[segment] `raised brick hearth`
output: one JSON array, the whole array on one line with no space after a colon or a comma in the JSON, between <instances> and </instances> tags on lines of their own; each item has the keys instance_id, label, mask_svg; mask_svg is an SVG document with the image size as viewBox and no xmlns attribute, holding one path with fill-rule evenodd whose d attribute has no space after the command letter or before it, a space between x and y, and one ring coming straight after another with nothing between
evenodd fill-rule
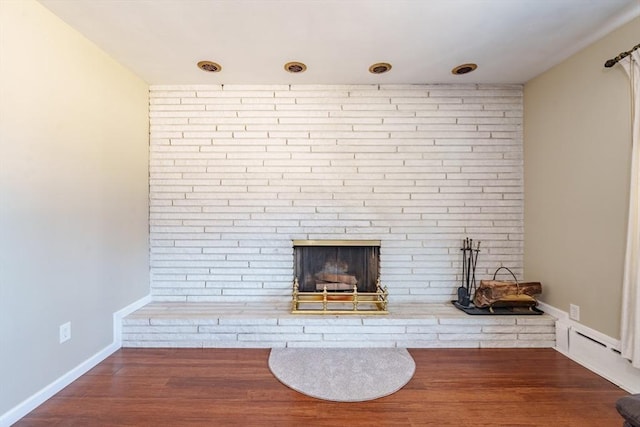
<instances>
[{"instance_id":1,"label":"raised brick hearth","mask_svg":"<svg viewBox=\"0 0 640 427\"><path fill-rule=\"evenodd\" d=\"M150 304L125 318L123 322L123 347L231 347L260 348L283 347L393 347L416 348L453 347L553 347L555 343L555 319L548 315L534 316L470 316L447 304L390 304L390 315L372 316L292 315L288 304L266 306L246 303L163 303Z\"/></svg>"}]
</instances>

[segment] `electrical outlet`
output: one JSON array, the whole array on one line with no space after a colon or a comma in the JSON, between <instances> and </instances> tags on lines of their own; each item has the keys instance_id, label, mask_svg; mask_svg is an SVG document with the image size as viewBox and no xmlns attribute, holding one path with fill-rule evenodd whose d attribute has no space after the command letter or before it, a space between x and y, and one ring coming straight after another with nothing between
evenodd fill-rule
<instances>
[{"instance_id":1,"label":"electrical outlet","mask_svg":"<svg viewBox=\"0 0 640 427\"><path fill-rule=\"evenodd\" d=\"M71 339L71 324L72 323L68 322L59 326L59 343L63 343Z\"/></svg>"},{"instance_id":2,"label":"electrical outlet","mask_svg":"<svg viewBox=\"0 0 640 427\"><path fill-rule=\"evenodd\" d=\"M580 308L579 306L574 304L570 304L570 308L569 317L574 320L577 321L581 320L580 319Z\"/></svg>"}]
</instances>

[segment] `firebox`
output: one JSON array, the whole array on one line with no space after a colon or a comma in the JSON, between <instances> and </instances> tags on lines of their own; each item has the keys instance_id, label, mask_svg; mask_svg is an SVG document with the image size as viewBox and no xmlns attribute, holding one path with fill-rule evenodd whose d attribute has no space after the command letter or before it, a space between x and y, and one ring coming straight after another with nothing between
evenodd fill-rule
<instances>
[{"instance_id":1,"label":"firebox","mask_svg":"<svg viewBox=\"0 0 640 427\"><path fill-rule=\"evenodd\" d=\"M293 312L307 311L316 309L321 311L360 312L370 309L386 312L386 289L382 289L379 279L379 263L380 241L360 240L295 240L293 244L294 250L294 305Z\"/></svg>"}]
</instances>

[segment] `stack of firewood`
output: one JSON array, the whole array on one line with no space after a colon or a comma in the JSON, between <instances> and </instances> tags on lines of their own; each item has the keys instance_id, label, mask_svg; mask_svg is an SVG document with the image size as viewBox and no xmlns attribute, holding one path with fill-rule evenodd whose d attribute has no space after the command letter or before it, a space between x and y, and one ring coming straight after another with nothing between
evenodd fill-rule
<instances>
[{"instance_id":1,"label":"stack of firewood","mask_svg":"<svg viewBox=\"0 0 640 427\"><path fill-rule=\"evenodd\" d=\"M329 261L324 264L322 271L321 271L313 275L316 281L316 291L323 291L325 288L329 291L352 290L357 283L358 282L356 276L348 273L348 265L344 262L339 261L337 262Z\"/></svg>"}]
</instances>

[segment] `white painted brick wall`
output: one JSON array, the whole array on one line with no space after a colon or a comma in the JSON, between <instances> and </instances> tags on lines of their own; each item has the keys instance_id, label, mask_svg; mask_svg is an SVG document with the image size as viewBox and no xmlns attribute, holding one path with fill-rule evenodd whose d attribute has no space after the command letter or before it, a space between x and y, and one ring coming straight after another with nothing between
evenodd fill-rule
<instances>
[{"instance_id":1,"label":"white painted brick wall","mask_svg":"<svg viewBox=\"0 0 640 427\"><path fill-rule=\"evenodd\" d=\"M234 302L285 301L290 298L293 275L292 239L381 239L381 280L389 289L391 302L440 302L452 299L460 276L460 245L464 236L482 241L477 277L486 277L503 264L521 273L523 244L522 87L518 85L432 85L298 86L183 85L150 87L150 197L152 293L156 301L191 301Z\"/></svg>"}]
</instances>

